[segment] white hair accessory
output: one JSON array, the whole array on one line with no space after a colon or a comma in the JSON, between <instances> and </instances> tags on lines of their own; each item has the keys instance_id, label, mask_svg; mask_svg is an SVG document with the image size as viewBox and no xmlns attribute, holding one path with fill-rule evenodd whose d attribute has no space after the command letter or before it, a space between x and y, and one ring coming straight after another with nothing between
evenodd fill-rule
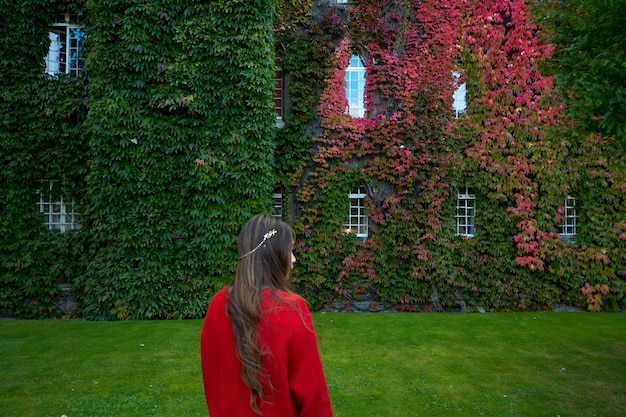
<instances>
[{"instance_id":1,"label":"white hair accessory","mask_svg":"<svg viewBox=\"0 0 626 417\"><path fill-rule=\"evenodd\" d=\"M255 248L250 251L239 258L240 259L242 259L248 256L253 253L261 247L266 241L270 239L277 234L277 233L276 229L273 229L268 232L264 234L263 239Z\"/></svg>"}]
</instances>

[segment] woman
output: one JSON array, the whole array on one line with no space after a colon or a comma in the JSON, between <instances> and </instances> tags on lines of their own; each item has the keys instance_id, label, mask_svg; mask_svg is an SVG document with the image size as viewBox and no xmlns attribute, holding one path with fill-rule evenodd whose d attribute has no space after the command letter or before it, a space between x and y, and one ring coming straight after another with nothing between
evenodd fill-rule
<instances>
[{"instance_id":1,"label":"woman","mask_svg":"<svg viewBox=\"0 0 626 417\"><path fill-rule=\"evenodd\" d=\"M205 393L210 417L244 417L261 415L265 417L331 417L332 413L328 391L320 359L311 316L305 301L290 290L289 277L295 258L293 254L294 233L289 225L267 215L258 215L249 220L240 232L238 241L239 263L232 283L217 293L210 303L201 334L201 357Z\"/></svg>"}]
</instances>

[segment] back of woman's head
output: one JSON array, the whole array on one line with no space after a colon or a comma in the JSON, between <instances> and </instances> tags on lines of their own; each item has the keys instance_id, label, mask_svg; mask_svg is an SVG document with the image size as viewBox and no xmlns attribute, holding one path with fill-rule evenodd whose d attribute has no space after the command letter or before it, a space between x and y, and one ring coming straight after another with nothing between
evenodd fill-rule
<instances>
[{"instance_id":1,"label":"back of woman's head","mask_svg":"<svg viewBox=\"0 0 626 417\"><path fill-rule=\"evenodd\" d=\"M292 264L291 256L293 247L294 237L293 231L288 224L266 214L255 216L246 223L239 234L238 245L239 260L235 280L243 281L232 284L260 289L264 288L283 289L289 288L288 280Z\"/></svg>"},{"instance_id":2,"label":"back of woman's head","mask_svg":"<svg viewBox=\"0 0 626 417\"><path fill-rule=\"evenodd\" d=\"M257 215L248 221L240 231L238 243L239 262L229 293L227 304L227 313L233 329L236 352L242 365L241 378L252 391L250 401L251 408L259 414L261 414L257 401L264 398L265 391L262 381L265 375L260 363L264 353L257 344L257 325L261 313L260 292L266 288L273 290L290 290L289 277L292 265L292 254L294 234L290 226L284 222L268 215Z\"/></svg>"}]
</instances>

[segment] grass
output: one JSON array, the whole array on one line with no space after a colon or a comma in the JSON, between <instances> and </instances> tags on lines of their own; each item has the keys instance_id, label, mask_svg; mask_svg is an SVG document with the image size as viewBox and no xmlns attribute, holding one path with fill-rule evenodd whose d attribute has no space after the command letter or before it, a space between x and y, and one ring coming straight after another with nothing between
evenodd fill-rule
<instances>
[{"instance_id":1,"label":"grass","mask_svg":"<svg viewBox=\"0 0 626 417\"><path fill-rule=\"evenodd\" d=\"M336 417L435 417L440 416L617 417L626 416L626 315L622 313L517 313L487 314L317 313L314 317L319 337L320 349ZM207 416L199 364L198 341L202 321L129 321L125 322L31 321L0 320L0 417L52 417L139 416L146 417Z\"/></svg>"}]
</instances>

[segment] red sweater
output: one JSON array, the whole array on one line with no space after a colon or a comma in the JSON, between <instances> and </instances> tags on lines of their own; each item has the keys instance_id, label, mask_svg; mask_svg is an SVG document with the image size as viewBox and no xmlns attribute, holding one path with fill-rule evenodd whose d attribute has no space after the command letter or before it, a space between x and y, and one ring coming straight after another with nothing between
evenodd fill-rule
<instances>
[{"instance_id":1,"label":"red sweater","mask_svg":"<svg viewBox=\"0 0 626 417\"><path fill-rule=\"evenodd\" d=\"M261 343L271 353L262 360L263 368L270 378L272 386L265 386L265 400L259 404L264 417L333 417L311 316L305 301L296 294L278 291L279 298L273 296L270 290L264 290L261 294L261 304L262 312L259 322L258 332ZM201 356L204 387L210 417L259 417L250 407L251 389L245 385L240 376L241 366L236 354L232 327L226 314L227 287L218 292L210 303L201 334Z\"/></svg>"}]
</instances>

